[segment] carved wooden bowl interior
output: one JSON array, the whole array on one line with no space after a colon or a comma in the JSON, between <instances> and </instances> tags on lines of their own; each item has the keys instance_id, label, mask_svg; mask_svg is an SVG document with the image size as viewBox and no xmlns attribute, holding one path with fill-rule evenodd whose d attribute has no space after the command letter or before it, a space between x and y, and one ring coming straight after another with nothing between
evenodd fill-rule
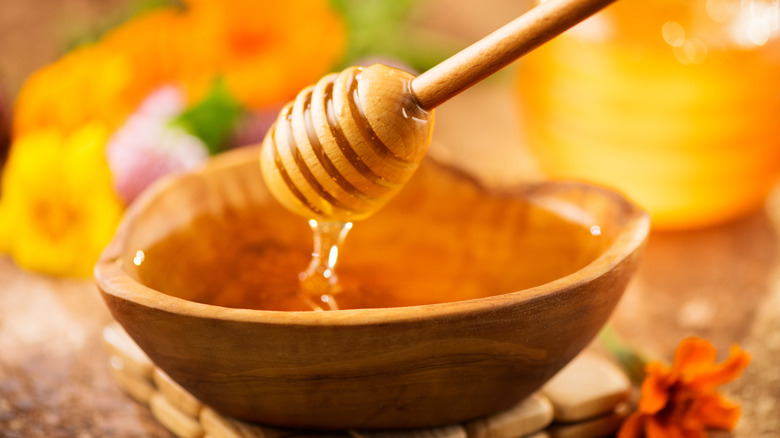
<instances>
[{"instance_id":1,"label":"carved wooden bowl interior","mask_svg":"<svg viewBox=\"0 0 780 438\"><path fill-rule=\"evenodd\" d=\"M463 174L426 159L407 187L378 214L358 224L347 238L339 273L346 287L362 290L350 298L344 293L344 304L351 309L326 312L258 310L257 295L272 303L275 286L290 283L306 266L311 250L311 235L305 220L285 211L269 194L260 175L257 150L246 149L219 156L198 172L165 180L133 203L115 236L96 267L96 281L110 312L160 368L208 405L227 415L270 425L320 429L370 429L420 427L465 421L507 408L540 387L592 340L612 312L637 264L650 225L646 214L616 193L579 183L551 182L499 193L483 190ZM194 221L218 217L223 222L224 236L209 243L195 234L183 240L175 258L186 266L149 276L139 269L141 250L151 259L154 245ZM257 267L240 261L245 252L264 245L279 249L281 256ZM238 251L234 244L249 229L257 239ZM563 217L578 230L563 232L554 224ZM389 296L396 307L370 308ZM240 284L251 284L259 294L241 292ZM224 261L210 266L216 255Z\"/></svg>"}]
</instances>

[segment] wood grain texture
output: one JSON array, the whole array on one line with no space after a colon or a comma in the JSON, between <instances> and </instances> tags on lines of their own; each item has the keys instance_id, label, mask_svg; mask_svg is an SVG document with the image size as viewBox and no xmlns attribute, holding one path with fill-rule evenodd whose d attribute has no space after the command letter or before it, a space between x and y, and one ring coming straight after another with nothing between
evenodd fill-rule
<instances>
[{"instance_id":1,"label":"wood grain texture","mask_svg":"<svg viewBox=\"0 0 780 438\"><path fill-rule=\"evenodd\" d=\"M131 398L140 403L145 405L149 403L151 397L155 392L154 386L147 380L129 372L124 368L122 360L115 356L110 356L109 369L114 380L123 391L128 394Z\"/></svg>"},{"instance_id":2,"label":"wood grain texture","mask_svg":"<svg viewBox=\"0 0 780 438\"><path fill-rule=\"evenodd\" d=\"M112 356L116 356L121 362L121 369L130 374L142 379L151 379L154 371L154 366L144 352L140 349L119 324L111 324L103 329L102 336L104 344Z\"/></svg>"},{"instance_id":3,"label":"wood grain texture","mask_svg":"<svg viewBox=\"0 0 780 438\"><path fill-rule=\"evenodd\" d=\"M197 418L203 406L200 401L196 399L188 392L181 387L159 368L155 368L153 376L153 382L158 389L173 406L178 410L188 416Z\"/></svg>"},{"instance_id":4,"label":"wood grain texture","mask_svg":"<svg viewBox=\"0 0 780 438\"><path fill-rule=\"evenodd\" d=\"M119 371L114 376L115 381L129 395L145 405L149 405L150 399L161 394L169 404L166 408L178 410L174 417L185 417L199 424L206 437L219 438L391 438L550 438L549 434L544 429L552 424L550 431L560 436L570 436L580 438L605 436L613 432L628 412L628 404L624 403L619 406L610 405L608 411L601 412L601 416L591 417L580 423L553 423L553 406L546 396L539 392L534 393L508 410L462 424L453 424L437 427L414 429L373 431L351 430L325 432L275 428L254 423L248 423L224 416L207 406L194 410L178 401L182 398L193 399L192 395L177 386L174 393L164 388L170 384L169 378L161 380L157 377L165 375L155 366L153 382ZM599 388L595 388L587 381L599 378L589 373L582 373L579 380L569 382L576 391L578 385L586 384L585 392L599 392ZM576 363L584 356L596 356L586 350L571 363ZM135 380L134 384L127 386L127 378ZM570 363L562 372L571 367ZM111 360L112 369L115 361Z\"/></svg>"},{"instance_id":5,"label":"wood grain texture","mask_svg":"<svg viewBox=\"0 0 780 438\"><path fill-rule=\"evenodd\" d=\"M160 392L154 392L149 399L149 407L154 417L162 424L179 438L202 438L204 433L200 424L197 420L190 417L180 411Z\"/></svg>"},{"instance_id":6,"label":"wood grain texture","mask_svg":"<svg viewBox=\"0 0 780 438\"><path fill-rule=\"evenodd\" d=\"M248 203L272 203L272 195L265 190L257 164L257 151L249 149L221 156L200 172L172 179L146 194L131 207L116 236L96 267L97 284L111 313L159 367L202 402L231 417L279 426L324 429L366 429L431 426L461 422L507 409L537 389L569 361L592 339L610 315L635 267L650 224L645 214L613 192L579 184L546 184L517 194L583 209L605 227L616 230L612 242L594 262L575 273L539 287L479 299L420 306L323 312L279 312L218 307L174 298L137 283L132 262L135 250L197 215L207 212L225 214ZM468 210L468 203L451 202Z\"/></svg>"},{"instance_id":7,"label":"wood grain texture","mask_svg":"<svg viewBox=\"0 0 780 438\"><path fill-rule=\"evenodd\" d=\"M433 109L468 88L496 72L525 54L563 32L616 0L548 0L453 56L420 75L411 82L411 89L421 107L429 110Z\"/></svg>"},{"instance_id":8,"label":"wood grain texture","mask_svg":"<svg viewBox=\"0 0 780 438\"><path fill-rule=\"evenodd\" d=\"M260 160L266 183L275 197L289 209L305 217L337 221L349 221L367 217L389 201L414 173L428 148L432 129L433 113L421 110L409 92L410 74L397 69L378 64L367 68L351 67L338 74L327 75L316 84L303 90L294 101L286 105L264 139Z\"/></svg>"},{"instance_id":9,"label":"wood grain texture","mask_svg":"<svg viewBox=\"0 0 780 438\"><path fill-rule=\"evenodd\" d=\"M209 407L204 407L200 414L199 420L202 427L208 435L214 438L286 438L296 436L301 432L290 429L279 429L253 424L243 422L228 418L218 413Z\"/></svg>"}]
</instances>

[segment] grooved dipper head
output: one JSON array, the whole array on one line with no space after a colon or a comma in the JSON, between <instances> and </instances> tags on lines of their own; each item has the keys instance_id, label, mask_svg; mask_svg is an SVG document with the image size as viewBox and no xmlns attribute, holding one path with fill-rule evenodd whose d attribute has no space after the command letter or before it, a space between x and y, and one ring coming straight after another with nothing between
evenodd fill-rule
<instances>
[{"instance_id":1,"label":"grooved dipper head","mask_svg":"<svg viewBox=\"0 0 780 438\"><path fill-rule=\"evenodd\" d=\"M433 113L420 108L410 90L412 75L401 70L377 64L367 68L353 67L324 77L315 85L303 89L294 101L286 105L264 139L260 160L264 179L272 194L288 209L305 217L326 221L352 221L368 217L390 200L412 176L428 148L433 126Z\"/></svg>"}]
</instances>

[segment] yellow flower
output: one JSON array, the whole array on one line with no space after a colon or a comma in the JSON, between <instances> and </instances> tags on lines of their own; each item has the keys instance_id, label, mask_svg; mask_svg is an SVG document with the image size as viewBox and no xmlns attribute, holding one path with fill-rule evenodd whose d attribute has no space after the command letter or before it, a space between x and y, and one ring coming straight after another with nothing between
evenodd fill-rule
<instances>
[{"instance_id":1,"label":"yellow flower","mask_svg":"<svg viewBox=\"0 0 780 438\"><path fill-rule=\"evenodd\" d=\"M87 123L98 121L112 128L119 125L149 91L145 86L136 80L137 70L130 62L128 57L119 52L108 50L99 45L90 45L76 49L57 61L35 72L25 83L18 96L14 113L14 138L35 130L54 127L65 133L70 133Z\"/></svg>"},{"instance_id":2,"label":"yellow flower","mask_svg":"<svg viewBox=\"0 0 780 438\"><path fill-rule=\"evenodd\" d=\"M124 207L111 189L111 178L105 156L105 147L108 136L108 128L98 124L88 124L65 136L57 129L36 130L18 138L12 146L2 181L2 197L0 201L0 240L0 250L9 253L21 267L53 275L89 276L100 253L113 234Z\"/></svg>"},{"instance_id":3,"label":"yellow flower","mask_svg":"<svg viewBox=\"0 0 780 438\"><path fill-rule=\"evenodd\" d=\"M10 253L12 245L11 239L14 233L10 216L8 212L7 203L2 201L5 198L0 198L0 253Z\"/></svg>"}]
</instances>

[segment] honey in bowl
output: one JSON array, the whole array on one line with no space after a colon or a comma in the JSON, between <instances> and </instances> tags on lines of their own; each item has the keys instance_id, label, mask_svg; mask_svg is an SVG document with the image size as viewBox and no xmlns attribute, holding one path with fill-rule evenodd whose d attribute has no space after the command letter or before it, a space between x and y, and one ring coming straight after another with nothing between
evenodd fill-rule
<instances>
[{"instance_id":1,"label":"honey in bowl","mask_svg":"<svg viewBox=\"0 0 780 438\"><path fill-rule=\"evenodd\" d=\"M337 270L338 282L334 297L340 309L399 307L467 300L531 288L574 273L596 259L612 241L609 229L603 229L584 212L545 204L544 197L487 195L484 190L467 177L427 160L397 198L377 214L356 224L341 248ZM175 297L216 306L264 310L312 311L310 300L300 293L300 273L306 269L312 254L311 232L305 221L273 201L239 208L203 214L152 243L127 254L128 266L136 266L135 276L141 284Z\"/></svg>"},{"instance_id":2,"label":"honey in bowl","mask_svg":"<svg viewBox=\"0 0 780 438\"><path fill-rule=\"evenodd\" d=\"M428 162L395 199L368 221L357 223L346 241L338 273L344 290L335 296L347 309L351 285L357 280L360 294L374 306L447 300L440 304L317 312L253 310L283 295L282 287L298 288L297 276L309 259L311 233L305 221L278 205L264 185L257 164L257 150L247 149L224 154L192 174L180 175L150 191L133 204L95 269L98 290L115 318L157 366L206 405L233 418L282 427L334 430L408 428L458 423L504 410L531 394L587 345L607 320L636 267L649 227L647 215L618 194L584 184L548 182L504 195L480 189L459 174ZM222 221L222 228L200 228L212 237L192 235L166 260L152 249L200 221ZM193 290L172 290L179 274ZM227 232L249 242L234 248ZM266 251L267 266L250 253ZM583 268L547 281L556 272L566 272L586 264ZM517 290L525 285L548 281L536 288ZM187 263L177 274L167 267ZM198 263L187 261L205 254L212 254Z\"/></svg>"}]
</instances>

